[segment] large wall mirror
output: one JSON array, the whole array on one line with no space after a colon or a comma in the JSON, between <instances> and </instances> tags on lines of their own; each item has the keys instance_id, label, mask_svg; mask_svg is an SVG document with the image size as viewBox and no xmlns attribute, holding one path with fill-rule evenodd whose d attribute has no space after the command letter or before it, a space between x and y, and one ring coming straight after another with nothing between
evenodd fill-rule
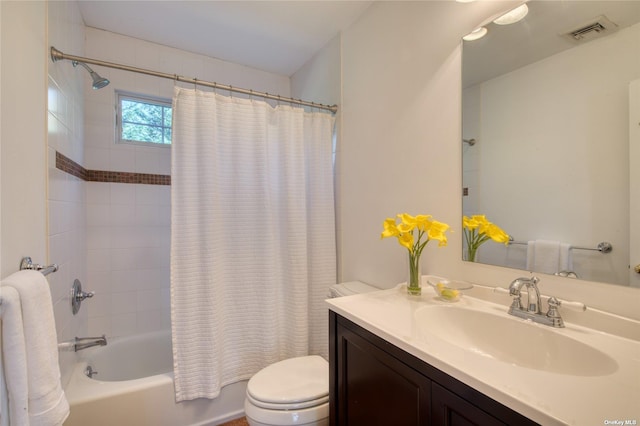
<instances>
[{"instance_id":1,"label":"large wall mirror","mask_svg":"<svg viewBox=\"0 0 640 426\"><path fill-rule=\"evenodd\" d=\"M636 127L640 125L640 1L531 1L527 2L528 14L520 21L509 25L487 24L487 35L477 40L463 42L463 215L482 215L510 235L512 243L502 244L490 240L480 245L474 261L483 263L601 282L640 287L640 274L633 270L640 263L639 202L640 141ZM610 243L611 251L607 250L601 243Z\"/></svg>"}]
</instances>

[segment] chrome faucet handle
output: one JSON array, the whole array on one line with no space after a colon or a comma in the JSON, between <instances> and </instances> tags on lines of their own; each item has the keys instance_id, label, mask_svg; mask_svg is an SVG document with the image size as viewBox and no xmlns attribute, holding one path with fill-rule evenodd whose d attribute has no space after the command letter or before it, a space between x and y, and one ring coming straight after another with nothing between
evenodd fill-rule
<instances>
[{"instance_id":1,"label":"chrome faucet handle","mask_svg":"<svg viewBox=\"0 0 640 426\"><path fill-rule=\"evenodd\" d=\"M546 315L548 319L549 318L551 322L553 327L564 327L564 322L560 315L558 309L562 302L555 297L551 297L548 301L549 308Z\"/></svg>"}]
</instances>

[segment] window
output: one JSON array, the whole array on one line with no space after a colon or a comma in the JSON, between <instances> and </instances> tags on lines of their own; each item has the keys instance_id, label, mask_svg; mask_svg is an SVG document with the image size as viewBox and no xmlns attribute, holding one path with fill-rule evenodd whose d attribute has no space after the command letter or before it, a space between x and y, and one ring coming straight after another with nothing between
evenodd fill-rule
<instances>
[{"instance_id":1,"label":"window","mask_svg":"<svg viewBox=\"0 0 640 426\"><path fill-rule=\"evenodd\" d=\"M122 92L116 92L117 98L117 120L118 142L123 143L171 145L171 132L172 112L171 101L166 99L159 98Z\"/></svg>"}]
</instances>

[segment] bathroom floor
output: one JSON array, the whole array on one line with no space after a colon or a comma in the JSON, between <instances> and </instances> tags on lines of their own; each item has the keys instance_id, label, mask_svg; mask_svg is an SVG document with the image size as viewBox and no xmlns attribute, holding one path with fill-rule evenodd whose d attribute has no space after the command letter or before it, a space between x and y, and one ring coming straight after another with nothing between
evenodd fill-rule
<instances>
[{"instance_id":1,"label":"bathroom floor","mask_svg":"<svg viewBox=\"0 0 640 426\"><path fill-rule=\"evenodd\" d=\"M249 426L249 425L245 417L241 417L243 418L236 419L225 423L220 425L221 426Z\"/></svg>"}]
</instances>

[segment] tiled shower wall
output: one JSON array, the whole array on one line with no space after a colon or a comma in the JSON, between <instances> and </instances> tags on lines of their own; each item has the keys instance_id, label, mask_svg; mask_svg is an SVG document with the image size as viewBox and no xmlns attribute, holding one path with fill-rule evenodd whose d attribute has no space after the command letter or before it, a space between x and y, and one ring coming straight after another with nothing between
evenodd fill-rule
<instances>
[{"instance_id":1,"label":"tiled shower wall","mask_svg":"<svg viewBox=\"0 0 640 426\"><path fill-rule=\"evenodd\" d=\"M86 182L87 262L86 289L95 291L96 296L82 305L88 311L88 334L95 335L119 336L135 334L169 327L170 186L121 183ZM124 91L172 99L174 81L96 66L96 72L112 81L110 85L100 90L91 90L89 83L85 83L85 146L83 167L88 170L169 175L171 166L170 147L163 146L155 147L115 143L115 90ZM289 78L96 29L86 28L85 56L112 62L233 85L286 96L290 95Z\"/></svg>"},{"instance_id":2,"label":"tiled shower wall","mask_svg":"<svg viewBox=\"0 0 640 426\"><path fill-rule=\"evenodd\" d=\"M116 336L129 335L170 327L169 304L170 199L170 186L117 183L87 182L87 258L88 280L97 294L89 303L89 333Z\"/></svg>"},{"instance_id":3,"label":"tiled shower wall","mask_svg":"<svg viewBox=\"0 0 640 426\"><path fill-rule=\"evenodd\" d=\"M84 154L83 133L84 107L83 88L88 78L81 69L74 69L69 61L54 63L48 61L48 110L47 115L48 137L48 229L49 261L59 264L59 271L48 276L51 288L58 341L70 340L75 336L85 336L87 329L87 310L82 311L76 316L72 316L69 292L75 278L86 284L85 182L56 168L56 151L82 164ZM48 30L49 44L67 53L83 56L84 51L84 40L85 28L76 2L48 2ZM59 352L63 384L67 381L76 355L71 352ZM45 259L33 259L42 263Z\"/></svg>"}]
</instances>

